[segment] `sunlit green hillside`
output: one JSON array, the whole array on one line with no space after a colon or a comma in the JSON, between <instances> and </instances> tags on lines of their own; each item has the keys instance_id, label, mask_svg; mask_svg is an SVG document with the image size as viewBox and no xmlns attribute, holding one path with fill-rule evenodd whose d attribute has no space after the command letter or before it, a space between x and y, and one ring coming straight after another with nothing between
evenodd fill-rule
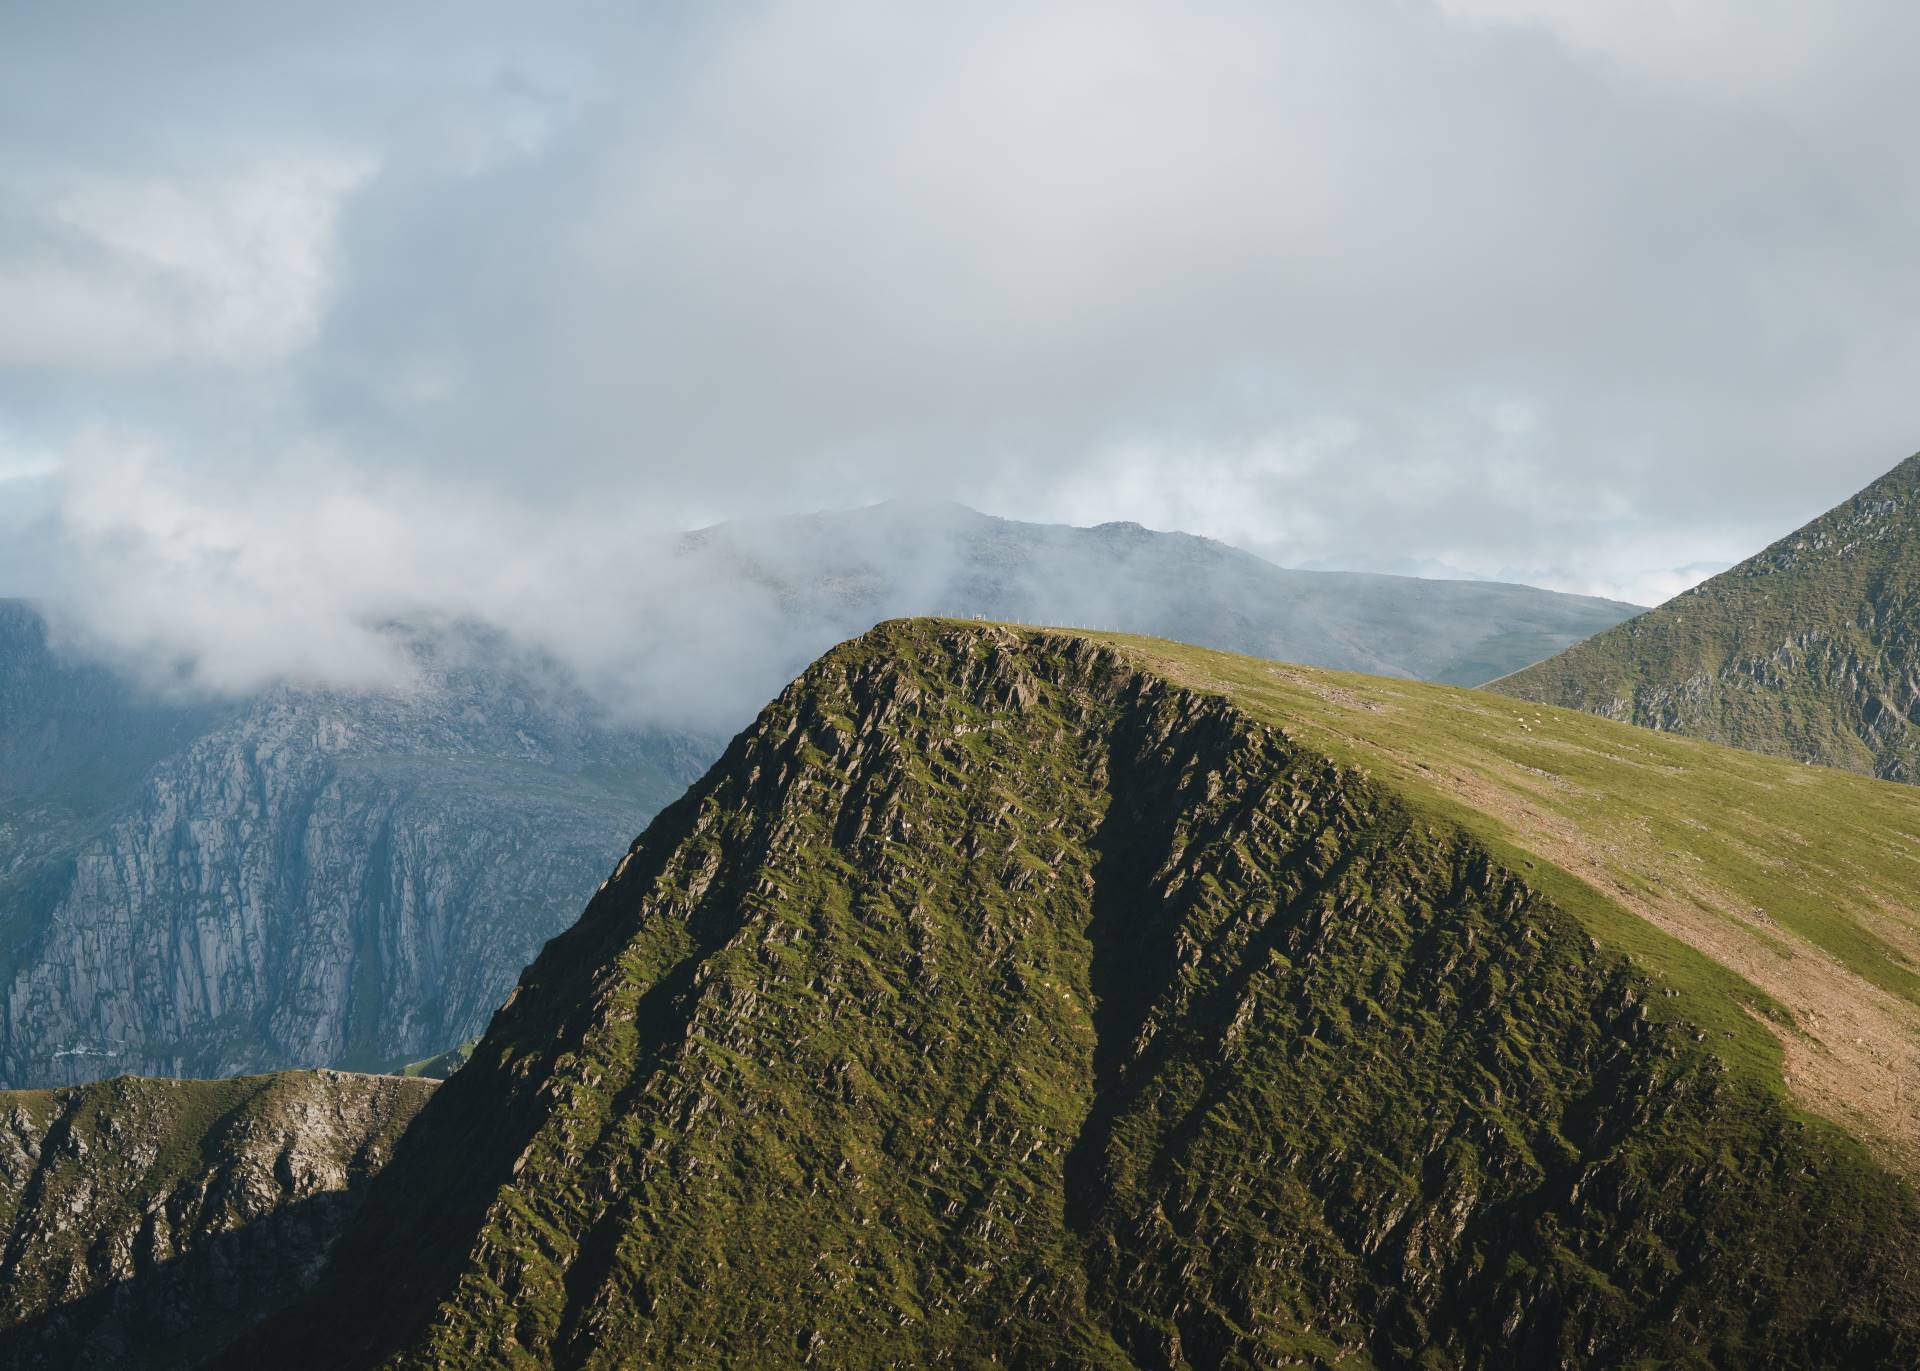
<instances>
[{"instance_id":1,"label":"sunlit green hillside","mask_svg":"<svg viewBox=\"0 0 1920 1371\"><path fill-rule=\"evenodd\" d=\"M1228 694L1243 708L1311 744L1367 768L1406 795L1461 822L1583 918L1593 933L1664 973L1679 992L1706 992L1690 1008L1711 1018L1731 1057L1776 1060L1781 1048L1743 1010L1758 1011L1785 1048L1787 1078L1800 1099L1896 1148L1910 1166L1920 1151L1920 980L1920 793L1910 787L1732 749L1482 692L1280 665L1141 638L1112 638L1122 648L1186 684Z\"/></svg>"},{"instance_id":2,"label":"sunlit green hillside","mask_svg":"<svg viewBox=\"0 0 1920 1371\"><path fill-rule=\"evenodd\" d=\"M1898 1091L1915 1044L1908 910L1919 794L1444 688L1310 672L1158 642L948 620L891 621L827 654L769 705L699 784L640 835L575 926L544 949L461 1069L434 1093L311 1296L233 1348L223 1366L348 1367L1219 1367L1911 1367L1920 1344L1919 1198L1909 1174L1913 1127Z\"/></svg>"}]
</instances>

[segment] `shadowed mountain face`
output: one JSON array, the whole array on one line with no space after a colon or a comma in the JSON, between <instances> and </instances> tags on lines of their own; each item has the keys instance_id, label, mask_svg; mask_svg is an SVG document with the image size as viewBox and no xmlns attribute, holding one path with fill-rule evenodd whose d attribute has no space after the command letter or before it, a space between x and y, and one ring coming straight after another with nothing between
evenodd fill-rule
<instances>
[{"instance_id":1,"label":"shadowed mountain face","mask_svg":"<svg viewBox=\"0 0 1920 1371\"><path fill-rule=\"evenodd\" d=\"M1843 1131L1788 1107L1760 993L1559 872L1575 906L1543 893L1547 847L1496 855L1459 811L1399 780L1389 752L1358 766L1312 741L1340 710L1386 711L1334 677L1310 677L1299 728L1173 678L1277 671L1262 663L965 624L888 624L817 663L633 846L576 926L544 949L465 1066L422 1111L314 1294L237 1346L230 1367L1219 1366L1910 1366L1916 1354L1915 1192ZM1479 696L1406 686L1432 705L1437 758ZM1422 746L1421 715L1382 726L1390 748ZM1631 730L1571 715L1614 751Z\"/></svg>"},{"instance_id":2,"label":"shadowed mountain face","mask_svg":"<svg viewBox=\"0 0 1920 1371\"><path fill-rule=\"evenodd\" d=\"M366 1183L390 1157L397 1137L430 1093L430 1081L300 1072L222 1081L115 1079L78 1089L0 1093L0 1363L17 1371L103 1371L194 1365L309 1284L358 1204Z\"/></svg>"},{"instance_id":3,"label":"shadowed mountain face","mask_svg":"<svg viewBox=\"0 0 1920 1371\"><path fill-rule=\"evenodd\" d=\"M607 630L644 642L679 704L670 718L638 718L618 679L592 699L574 675L479 631L415 636L421 680L410 690L352 692L280 687L249 699L181 707L150 702L107 671L62 660L33 610L0 601L0 1085L64 1084L119 1073L218 1075L309 1064L372 1068L426 1056L475 1035L541 943L565 927L615 851L719 752L719 741L818 652L892 614L935 611L1138 629L1261 654L1408 676L1469 680L1491 676L1619 619L1628 607L1517 587L1284 570L1208 540L1123 526L1082 529L1010 523L953 506L890 507L762 525L727 525L687 537L677 552L675 584L712 611Z\"/></svg>"},{"instance_id":4,"label":"shadowed mountain face","mask_svg":"<svg viewBox=\"0 0 1920 1371\"><path fill-rule=\"evenodd\" d=\"M1776 755L1913 783L1920 782L1920 456L1915 456L1841 506L1750 559L1660 607L1491 686L1504 693Z\"/></svg>"}]
</instances>

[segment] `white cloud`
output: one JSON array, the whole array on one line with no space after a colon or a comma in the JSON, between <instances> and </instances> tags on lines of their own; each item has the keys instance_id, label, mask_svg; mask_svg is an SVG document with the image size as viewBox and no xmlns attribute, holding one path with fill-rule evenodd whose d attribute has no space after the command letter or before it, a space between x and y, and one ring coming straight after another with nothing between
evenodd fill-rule
<instances>
[{"instance_id":1,"label":"white cloud","mask_svg":"<svg viewBox=\"0 0 1920 1371\"><path fill-rule=\"evenodd\" d=\"M168 179L77 173L0 183L0 196L26 206L34 230L12 251L0 242L0 367L56 367L86 372L182 363L252 369L280 362L314 337L333 287L335 229L345 199L372 171L367 160L335 155L283 156L238 169Z\"/></svg>"},{"instance_id":2,"label":"white cloud","mask_svg":"<svg viewBox=\"0 0 1920 1371\"><path fill-rule=\"evenodd\" d=\"M1576 54L1597 58L1624 75L1678 92L1723 99L1766 99L1789 93L1840 52L1882 8L1877 3L1835 4L1804 0L1513 0L1435 0L1441 12L1456 20L1531 28L1551 36Z\"/></svg>"},{"instance_id":3,"label":"white cloud","mask_svg":"<svg viewBox=\"0 0 1920 1371\"><path fill-rule=\"evenodd\" d=\"M1732 560L1695 563L1680 567L1647 569L1622 575L1600 575L1562 567L1542 566L1500 568L1493 579L1606 598L1644 606L1659 605L1732 566Z\"/></svg>"},{"instance_id":4,"label":"white cloud","mask_svg":"<svg viewBox=\"0 0 1920 1371\"><path fill-rule=\"evenodd\" d=\"M11 448L4 441L0 441L0 482L36 480L55 475L61 468L59 460L51 454Z\"/></svg>"},{"instance_id":5,"label":"white cloud","mask_svg":"<svg viewBox=\"0 0 1920 1371\"><path fill-rule=\"evenodd\" d=\"M185 681L218 691L245 691L286 675L349 685L390 684L406 678L407 665L382 635L367 595L370 577L412 572L410 550L423 544L405 522L422 512L353 485L323 454L299 454L244 487L192 477L188 469L135 436L90 429L67 450L55 488L56 554L67 571L48 595L61 620L83 643L161 686ZM375 600L397 610L402 603L383 593Z\"/></svg>"}]
</instances>

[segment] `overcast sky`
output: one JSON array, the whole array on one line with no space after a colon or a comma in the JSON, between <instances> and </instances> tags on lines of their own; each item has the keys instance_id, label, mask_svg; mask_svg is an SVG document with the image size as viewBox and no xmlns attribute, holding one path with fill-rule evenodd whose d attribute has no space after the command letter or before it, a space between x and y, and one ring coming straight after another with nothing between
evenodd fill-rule
<instances>
[{"instance_id":1,"label":"overcast sky","mask_svg":"<svg viewBox=\"0 0 1920 1371\"><path fill-rule=\"evenodd\" d=\"M902 497L950 497L1010 517L1187 528L1255 548L1284 563L1429 564L1654 602L1819 513L1920 446L1920 6L1864 0L1411 0L1215 3L281 5L0 0L0 589L56 599L120 641L267 642L291 623L316 661L353 652L352 623L421 607L528 614L647 574L634 550L663 528Z\"/></svg>"}]
</instances>

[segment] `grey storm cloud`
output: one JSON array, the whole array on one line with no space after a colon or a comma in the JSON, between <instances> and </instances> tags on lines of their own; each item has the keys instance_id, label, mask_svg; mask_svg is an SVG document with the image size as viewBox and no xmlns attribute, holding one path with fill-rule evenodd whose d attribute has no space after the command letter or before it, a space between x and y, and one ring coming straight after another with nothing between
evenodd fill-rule
<instances>
[{"instance_id":1,"label":"grey storm cloud","mask_svg":"<svg viewBox=\"0 0 1920 1371\"><path fill-rule=\"evenodd\" d=\"M212 684L384 671L376 624L400 615L476 615L520 629L554 652L588 654L610 613L698 602L660 563L663 534L712 521L906 497L949 497L1014 517L1139 522L1212 534L1291 564L1433 565L1655 600L1833 504L1920 444L1911 378L1920 372L1920 94L1904 67L1920 36L1913 6L1729 0L1083 3L910 6L858 1L725 5L0 5L0 591L38 595L94 642L193 662Z\"/></svg>"}]
</instances>

